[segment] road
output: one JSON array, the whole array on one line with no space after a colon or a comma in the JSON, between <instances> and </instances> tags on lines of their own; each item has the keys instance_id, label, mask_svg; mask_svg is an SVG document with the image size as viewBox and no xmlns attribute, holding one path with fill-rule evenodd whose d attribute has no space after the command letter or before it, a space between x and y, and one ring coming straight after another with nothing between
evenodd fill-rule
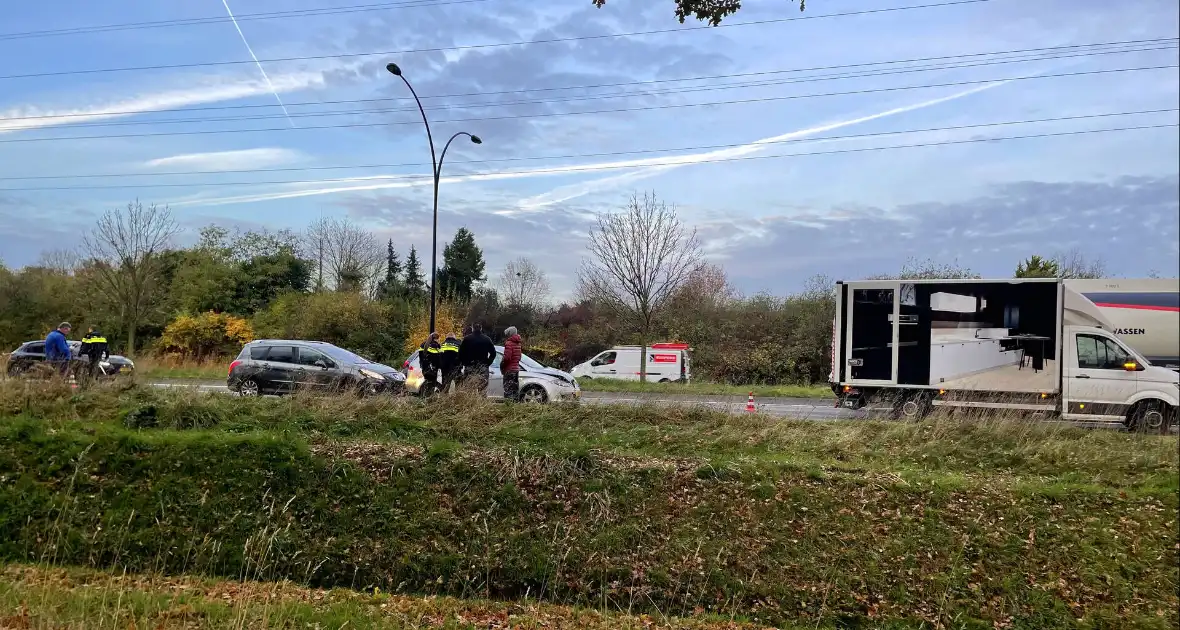
<instances>
[{"instance_id":1,"label":"road","mask_svg":"<svg viewBox=\"0 0 1180 630\"><path fill-rule=\"evenodd\" d=\"M833 399L755 398L755 408L758 413L775 417L816 421L826 421L880 418L884 416L885 408L868 408L854 411L835 407ZM583 391L582 402L589 404L619 404L691 407L698 406L738 415L746 412L747 397L741 396L716 396L591 392ZM150 384L157 387L185 387L212 393L230 393L224 384L212 382L174 381L159 381ZM1062 421L1045 421L1084 428L1123 429L1121 424ZM1172 433L1177 433L1177 427L1172 427Z\"/></svg>"},{"instance_id":2,"label":"road","mask_svg":"<svg viewBox=\"0 0 1180 630\"><path fill-rule=\"evenodd\" d=\"M603 404L662 405L686 407L698 406L736 414L746 413L747 398L743 396L715 396L590 392L583 392L582 401L589 404ZM755 407L758 413L785 418L817 420L832 420L862 418L870 417L874 412L870 410L853 411L834 407L834 401L830 399L763 398L755 400ZM186 387L213 393L230 393L225 384L210 382L175 381L158 381L150 384L157 387Z\"/></svg>"}]
</instances>

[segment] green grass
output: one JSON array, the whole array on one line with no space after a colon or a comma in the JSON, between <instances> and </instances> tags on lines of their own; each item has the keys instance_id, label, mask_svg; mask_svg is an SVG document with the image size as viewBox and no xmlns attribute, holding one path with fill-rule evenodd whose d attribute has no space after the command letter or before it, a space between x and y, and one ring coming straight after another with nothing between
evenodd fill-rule
<instances>
[{"instance_id":1,"label":"green grass","mask_svg":"<svg viewBox=\"0 0 1180 630\"><path fill-rule=\"evenodd\" d=\"M828 386L783 385L750 385L742 386L708 382L670 383L647 382L581 378L579 382L584 391L608 392L695 395L746 396L751 393L758 397L787 398L832 398L832 393Z\"/></svg>"},{"instance_id":2,"label":"green grass","mask_svg":"<svg viewBox=\"0 0 1180 630\"><path fill-rule=\"evenodd\" d=\"M154 575L124 575L80 569L64 569L25 565L9 565L0 568L0 628L40 629L71 627L118 630L141 628L191 630L243 628L485 629L509 622L520 628L564 627L573 630L752 630L755 625L712 618L656 618L527 602L522 605L487 601L413 597L340 589L311 589L284 582L228 581Z\"/></svg>"},{"instance_id":3,"label":"green grass","mask_svg":"<svg viewBox=\"0 0 1180 630\"><path fill-rule=\"evenodd\" d=\"M246 400L143 388L105 388L83 393L23 384L0 385L0 560L21 563L73 565L142 573L297 581L312 586L492 600L538 599L548 603L664 615L710 614L784 625L857 627L1052 628L1176 627L1178 552L1175 545L1178 477L1177 439L1074 429L1002 419L903 423L804 423L690 410L621 407L500 405L464 398L426 405L418 401L327 399Z\"/></svg>"},{"instance_id":4,"label":"green grass","mask_svg":"<svg viewBox=\"0 0 1180 630\"><path fill-rule=\"evenodd\" d=\"M150 380L163 379L175 379L217 381L223 381L226 377L231 358L200 362L167 360L150 357L136 359L136 372L139 378Z\"/></svg>"}]
</instances>

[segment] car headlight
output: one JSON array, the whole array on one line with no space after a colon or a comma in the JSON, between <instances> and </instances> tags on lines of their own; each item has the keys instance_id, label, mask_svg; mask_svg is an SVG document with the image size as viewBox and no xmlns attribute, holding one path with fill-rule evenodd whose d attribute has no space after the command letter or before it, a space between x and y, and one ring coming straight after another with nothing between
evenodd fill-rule
<instances>
[{"instance_id":1,"label":"car headlight","mask_svg":"<svg viewBox=\"0 0 1180 630\"><path fill-rule=\"evenodd\" d=\"M371 370L365 369L360 369L359 371L361 375L371 379L378 380L385 380L385 377L381 374L377 372Z\"/></svg>"}]
</instances>

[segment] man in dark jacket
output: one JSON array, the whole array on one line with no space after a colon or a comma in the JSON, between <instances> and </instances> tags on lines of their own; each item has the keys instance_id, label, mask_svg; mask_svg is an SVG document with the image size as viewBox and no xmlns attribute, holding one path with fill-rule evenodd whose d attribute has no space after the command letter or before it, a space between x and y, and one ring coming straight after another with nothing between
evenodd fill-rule
<instances>
[{"instance_id":1,"label":"man in dark jacket","mask_svg":"<svg viewBox=\"0 0 1180 630\"><path fill-rule=\"evenodd\" d=\"M432 395L438 388L438 377L440 346L437 332L431 332L427 340L420 345L419 362L423 375L424 381L420 388L420 394L427 396Z\"/></svg>"},{"instance_id":2,"label":"man in dark jacket","mask_svg":"<svg viewBox=\"0 0 1180 630\"><path fill-rule=\"evenodd\" d=\"M465 386L471 387L476 392L486 395L488 384L490 366L494 363L496 356L495 346L489 337L483 334L482 325L476 323L472 328L472 332L462 340L459 350L459 360L463 367L464 373L463 381Z\"/></svg>"},{"instance_id":3,"label":"man in dark jacket","mask_svg":"<svg viewBox=\"0 0 1180 630\"><path fill-rule=\"evenodd\" d=\"M460 372L459 353L460 345L454 333L447 333L445 340L440 348L439 356L439 369L442 379L441 391L445 393L448 391L452 383L456 381Z\"/></svg>"},{"instance_id":4,"label":"man in dark jacket","mask_svg":"<svg viewBox=\"0 0 1180 630\"><path fill-rule=\"evenodd\" d=\"M518 401L520 389L519 373L522 354L521 338L516 327L510 327L505 330L506 339L504 343L504 350L500 365L505 400Z\"/></svg>"},{"instance_id":5,"label":"man in dark jacket","mask_svg":"<svg viewBox=\"0 0 1180 630\"><path fill-rule=\"evenodd\" d=\"M56 371L63 375L67 374L72 356L67 337L72 328L70 323L62 321L56 329L48 334L45 341L45 350L46 362L53 366Z\"/></svg>"}]
</instances>

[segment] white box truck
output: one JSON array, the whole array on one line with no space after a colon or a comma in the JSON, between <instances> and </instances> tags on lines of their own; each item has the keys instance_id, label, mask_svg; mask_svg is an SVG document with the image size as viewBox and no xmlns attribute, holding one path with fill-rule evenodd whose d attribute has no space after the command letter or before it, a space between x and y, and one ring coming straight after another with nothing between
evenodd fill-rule
<instances>
[{"instance_id":1,"label":"white box truck","mask_svg":"<svg viewBox=\"0 0 1180 630\"><path fill-rule=\"evenodd\" d=\"M889 404L897 417L919 418L938 406L1013 411L1072 420L1120 422L1138 430L1165 431L1175 421L1180 397L1180 373L1151 363L1145 355L1121 339L1106 310L1071 287L1073 282L1054 279L1008 279L1000 280L898 280L837 283L830 383L840 405L851 409L879 403Z\"/></svg>"},{"instance_id":2,"label":"white box truck","mask_svg":"<svg viewBox=\"0 0 1180 630\"><path fill-rule=\"evenodd\" d=\"M640 376L642 347L638 346L617 346L600 353L588 361L575 366L570 372L577 378L628 380L639 380ZM646 348L647 353L646 380L654 382L688 382L691 377L690 346L682 343L656 343Z\"/></svg>"}]
</instances>

